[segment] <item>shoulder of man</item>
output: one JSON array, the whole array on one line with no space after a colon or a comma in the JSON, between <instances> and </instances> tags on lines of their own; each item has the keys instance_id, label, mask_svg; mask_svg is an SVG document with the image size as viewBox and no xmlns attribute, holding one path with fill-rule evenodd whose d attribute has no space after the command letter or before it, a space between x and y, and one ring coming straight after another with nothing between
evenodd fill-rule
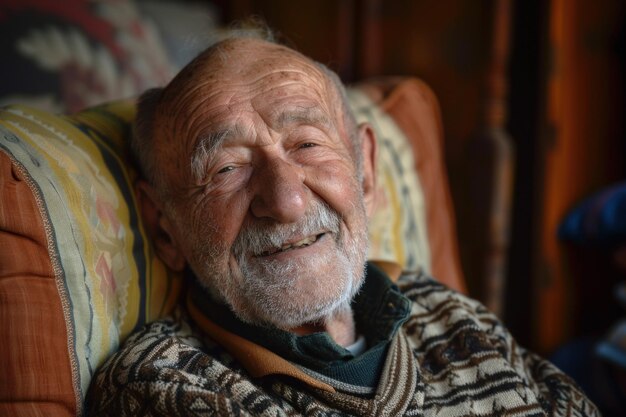
<instances>
[{"instance_id":1,"label":"shoulder of man","mask_svg":"<svg viewBox=\"0 0 626 417\"><path fill-rule=\"evenodd\" d=\"M420 371L427 387L425 408L429 408L429 400L435 408L445 408L448 402L452 405L461 398L471 398L472 406L497 414L499 408L506 409L507 398L522 398L524 404L538 403L546 415L553 416L569 415L596 416L601 415L593 404L585 395L575 382L548 361L520 346L500 320L479 302L450 289L421 271L403 273L396 284L400 290L411 302L411 313L403 328L420 366Z\"/></svg>"},{"instance_id":2,"label":"shoulder of man","mask_svg":"<svg viewBox=\"0 0 626 417\"><path fill-rule=\"evenodd\" d=\"M188 415L191 409L199 415L222 415L245 416L254 415L253 409L263 400L266 411L274 411L273 415L282 415L275 411L281 411L275 400L269 397L265 391L252 383L245 371L226 351L213 341L205 338L196 331L184 311L179 309L172 316L152 323L130 336L119 350L101 366L91 382L86 402L87 416L97 416Z\"/></svg>"}]
</instances>

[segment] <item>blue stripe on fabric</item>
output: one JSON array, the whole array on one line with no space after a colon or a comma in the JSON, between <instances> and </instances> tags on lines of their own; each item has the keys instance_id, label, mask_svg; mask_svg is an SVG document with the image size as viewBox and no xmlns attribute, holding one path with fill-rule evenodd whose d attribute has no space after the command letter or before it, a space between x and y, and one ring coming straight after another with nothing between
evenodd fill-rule
<instances>
[{"instance_id":1,"label":"blue stripe on fabric","mask_svg":"<svg viewBox=\"0 0 626 417\"><path fill-rule=\"evenodd\" d=\"M145 241L140 231L139 218L137 211L134 208L134 192L131 187L124 172L124 168L120 165L120 161L111 150L107 145L107 138L98 131L73 120L70 120L72 124L88 136L96 145L100 151L106 166L113 176L128 207L130 228L131 232L135 238L132 249L133 258L137 267L138 277L138 282L140 293L138 318L132 331L133 332L144 326L147 320L147 310L146 306L147 294L147 264L144 250L145 248ZM122 124L128 124L112 114L100 111L98 114L110 118L115 118L115 123Z\"/></svg>"}]
</instances>

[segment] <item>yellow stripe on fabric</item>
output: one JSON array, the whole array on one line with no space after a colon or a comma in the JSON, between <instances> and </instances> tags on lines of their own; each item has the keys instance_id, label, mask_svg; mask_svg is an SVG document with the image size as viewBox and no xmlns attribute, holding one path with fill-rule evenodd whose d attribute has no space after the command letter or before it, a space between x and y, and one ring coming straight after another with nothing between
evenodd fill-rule
<instances>
[{"instance_id":1,"label":"yellow stripe on fabric","mask_svg":"<svg viewBox=\"0 0 626 417\"><path fill-rule=\"evenodd\" d=\"M99 161L101 169L110 174L117 189L117 181L124 181L129 187L128 197L132 200L127 202L121 192L117 193L118 200L128 203L123 205L126 210L121 210L122 205L118 205L116 212L117 217L121 220L121 224L129 225L131 222L128 204L138 207L132 187L132 181L128 174L127 170L123 168L125 164L120 157L120 149L111 148L109 140L119 147L123 146L123 139L124 127L117 121L111 122L110 115L109 117L96 109L92 109L75 115L69 118L80 122L93 130L98 134L89 135L81 132L90 142L95 143L106 149L110 158L113 158L120 169L119 174L123 175L123 178L114 178L103 158ZM137 264L133 262L134 267L130 273L126 288L126 297L122 301L126 314L119 318L120 337L123 338L133 331L138 321L141 295L141 283ZM126 259L134 261L134 235L131 230L128 230L127 244L124 245ZM122 112L116 115L124 121L130 121L136 112L130 102L128 105L123 105L118 109ZM146 295L151 294L150 288L151 284L151 262L147 261L145 267ZM137 220L137 230L145 243L147 240L147 236L139 220ZM150 309L149 305L151 298L146 296L144 316ZM144 244L143 250L145 259L150 260L148 250ZM106 135L107 141L102 140L99 134ZM98 155L102 157L102 154L96 145ZM107 105L106 112L114 105Z\"/></svg>"},{"instance_id":2,"label":"yellow stripe on fabric","mask_svg":"<svg viewBox=\"0 0 626 417\"><path fill-rule=\"evenodd\" d=\"M378 139L379 146L377 170L380 185L376 187L378 204L370 219L369 235L371 244L368 253L369 258L387 259L402 263L404 268L411 269L419 268L429 272L431 264L423 193L415 166L412 147L404 133L396 124L393 118L361 91L357 89L348 89L348 97L358 122L369 122L375 131Z\"/></svg>"},{"instance_id":3,"label":"yellow stripe on fabric","mask_svg":"<svg viewBox=\"0 0 626 417\"><path fill-rule=\"evenodd\" d=\"M405 244L404 243L404 237L401 231L402 223L402 215L397 215L395 216L391 216L393 221L392 228L393 231L390 237L393 243L393 252L397 258L397 262L401 265L406 265L406 255L404 251ZM392 207L393 212L400 213L402 208L398 196L398 191L396 188L397 182L394 177L393 173L388 170L385 170L384 175L388 193Z\"/></svg>"},{"instance_id":4,"label":"yellow stripe on fabric","mask_svg":"<svg viewBox=\"0 0 626 417\"><path fill-rule=\"evenodd\" d=\"M120 100L122 101L113 102L100 106L94 107L78 113L65 117L79 121L91 127L107 138L107 140L120 150L126 148L128 144L125 131L120 129L118 125L111 123L109 118L102 116L108 114L120 119L120 121L126 124L132 123L136 115L136 106L134 100Z\"/></svg>"},{"instance_id":5,"label":"yellow stripe on fabric","mask_svg":"<svg viewBox=\"0 0 626 417\"><path fill-rule=\"evenodd\" d=\"M76 233L69 235L76 222L68 217L67 207L73 205L77 199L75 193L68 193L66 189L60 185L74 172L72 163L67 163L69 171L62 171L51 166L56 163L55 156L47 154L45 150L51 142L66 142L51 116L47 116L45 124L35 118L32 113L23 112L19 109L13 108L2 114L3 125L15 133L20 140L20 148L27 151L28 156L23 161L31 166L29 172L33 177L41 190L45 207L55 231L55 244L64 273L65 280L57 284L67 287L69 297L67 301L60 292L63 305L68 308L67 313L72 320L68 330L74 334L73 345L68 348L74 353L78 364L81 392L86 392L90 374L89 368L94 368L103 356L103 343L110 335L104 330L95 316L94 321L90 320L92 309L88 301L78 298L76 289L77 281L85 282L83 277L90 272L83 267L83 257L76 250L77 245L73 238ZM97 340L89 339L90 335L96 335ZM77 246L84 246L82 238ZM22 148L29 145L30 149ZM41 178L43 172L46 178ZM37 146L40 142L44 146Z\"/></svg>"},{"instance_id":6,"label":"yellow stripe on fabric","mask_svg":"<svg viewBox=\"0 0 626 417\"><path fill-rule=\"evenodd\" d=\"M132 186L134 175L123 162L128 151L126 134L135 112L134 102L123 102L85 111L73 116L57 116L27 107L13 106L0 111L0 121L15 137L8 136L4 145L34 180L34 187L41 190L43 212L50 220L54 234L54 243L62 269L57 282L68 329L75 337L69 339L70 355L77 364L76 386L78 395L85 395L93 371L117 348L122 338L137 327L140 318L149 321L159 318L172 311L178 299L182 280L169 276L164 264L155 257L139 218L131 224L134 215L139 216ZM146 262L141 267L146 276L139 276L139 262ZM57 259L56 251L51 250L50 255Z\"/></svg>"},{"instance_id":7,"label":"yellow stripe on fabric","mask_svg":"<svg viewBox=\"0 0 626 417\"><path fill-rule=\"evenodd\" d=\"M82 132L63 119L46 113L18 107L4 117L10 128L18 130L21 138L35 149L40 151L40 156L45 158L56 180L58 192L64 192L68 210L73 216L73 223L77 228L73 236L80 245L80 250L84 255L84 264L91 289L90 305L93 309L94 319L90 334L89 349L97 356L110 350L112 343L117 345L120 329L130 331L137 319L138 294L131 291L124 297L129 288L129 282L137 281L137 270L131 264L133 260L128 248L132 248L133 240L128 231L120 228L129 217L128 208L116 189L115 181L111 176L96 145ZM77 291L83 290L80 282L67 281L74 310L73 315L77 325L77 332L86 331L80 327L81 314L87 314L76 301ZM116 236L107 235L107 230L97 230L104 225L102 219L111 222L108 227L118 228ZM125 255L116 252L116 238L125 242ZM81 343L85 342L86 335L82 335ZM91 245L94 241L102 246ZM118 224L115 216L122 220ZM109 296L108 302L103 293Z\"/></svg>"},{"instance_id":8,"label":"yellow stripe on fabric","mask_svg":"<svg viewBox=\"0 0 626 417\"><path fill-rule=\"evenodd\" d=\"M66 130L74 128L58 117L51 117L48 113L38 114L33 109L22 110L34 118L13 113L8 114L3 117L8 123L10 127L18 131L20 138L39 152L39 156L45 158L47 164L52 170L53 180L57 184L56 191L65 193L64 201L73 219L72 223L80 229L74 232L74 239L78 239L80 243L80 251L84 254L83 265L87 272L87 277L95 277L97 274L93 265L97 262L93 245L86 244L86 241L92 241L93 229L89 227L84 211L82 201L85 195L78 191L86 185L76 187L64 185L69 184L75 184L81 171L74 161L78 161L82 158L70 158L80 153L75 147L74 140L70 139L82 136L82 132L72 134ZM91 328L91 334L99 338L100 349L110 344L110 323L101 319L107 317L105 304L102 298L97 296L95 282L91 278L91 302L95 315L93 325L102 325L102 330L95 328ZM80 306L76 302L76 285L81 283L74 282L79 278L66 277L66 285L68 285L74 308ZM86 142L80 145L87 151L80 155L91 160L91 155L100 155L94 144ZM73 314L75 321L80 319L74 310ZM81 327L77 325L77 332L81 331ZM59 247L59 251L63 251L63 247ZM60 152L63 148L67 152ZM50 213L51 217L56 214Z\"/></svg>"},{"instance_id":9,"label":"yellow stripe on fabric","mask_svg":"<svg viewBox=\"0 0 626 417\"><path fill-rule=\"evenodd\" d=\"M71 119L92 128L99 134L107 138L104 142L99 135L95 135L91 138L109 150L120 164L119 155L128 152L128 139L124 133L129 133L130 125L136 114L136 107L133 99L114 102L73 115ZM164 265L151 251L148 237L142 222L138 221L136 227L144 243L142 248L145 261L145 284L144 314L147 321L151 321L162 317L170 313L177 303L181 285L179 277L170 274ZM135 170L129 169L123 171L126 183L133 186L135 178ZM123 337L132 329L134 322L129 321L122 330ZM133 205L139 211L135 195L131 188L130 197ZM137 301L141 290L139 280L133 290L137 291ZM128 251L132 250L132 246L128 246ZM132 253L127 254L131 257Z\"/></svg>"},{"instance_id":10,"label":"yellow stripe on fabric","mask_svg":"<svg viewBox=\"0 0 626 417\"><path fill-rule=\"evenodd\" d=\"M125 163L121 161L119 155L124 153L127 146L125 134L129 126L123 126L122 123L131 123L136 113L136 107L133 100L118 101L87 110L67 117L72 121L80 123L95 131L96 135L89 135L91 139L107 150L110 156L114 158L119 167L124 167ZM120 324L120 331L122 339L134 329L139 315L141 292L141 278L137 273L130 282L128 289L127 320L123 320ZM144 244L142 250L145 261L145 298L144 315L148 321L157 317L150 317L152 294L152 274L153 262L149 262L151 255L148 244ZM120 169L124 181L130 186L130 204L137 208L137 202L132 188L134 181L130 178L126 169ZM144 242L148 239L142 223L137 221L137 230ZM128 259L134 259L133 244L125 246ZM130 223L130 216L122 218L125 225ZM120 120L110 120L117 116ZM106 137L106 141L102 140L100 136Z\"/></svg>"}]
</instances>

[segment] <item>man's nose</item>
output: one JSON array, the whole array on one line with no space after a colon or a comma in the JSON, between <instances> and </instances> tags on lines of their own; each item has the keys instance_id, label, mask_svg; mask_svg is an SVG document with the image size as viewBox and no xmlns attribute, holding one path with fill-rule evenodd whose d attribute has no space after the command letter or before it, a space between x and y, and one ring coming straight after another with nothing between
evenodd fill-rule
<instances>
[{"instance_id":1,"label":"man's nose","mask_svg":"<svg viewBox=\"0 0 626 417\"><path fill-rule=\"evenodd\" d=\"M305 175L303 168L281 158L274 158L266 161L262 167L258 168L254 174L255 194L251 203L251 211L254 216L260 218L270 218L281 223L295 223L305 214L310 196L310 192L304 183Z\"/></svg>"}]
</instances>

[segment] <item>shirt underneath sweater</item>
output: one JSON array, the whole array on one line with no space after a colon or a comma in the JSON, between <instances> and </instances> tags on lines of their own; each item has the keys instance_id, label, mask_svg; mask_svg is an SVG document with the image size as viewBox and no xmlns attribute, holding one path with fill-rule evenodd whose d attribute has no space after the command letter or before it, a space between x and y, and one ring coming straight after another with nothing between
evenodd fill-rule
<instances>
[{"instance_id":1,"label":"shirt underneath sweater","mask_svg":"<svg viewBox=\"0 0 626 417\"><path fill-rule=\"evenodd\" d=\"M362 311L358 298L353 305L358 329L368 337L369 350L355 358L323 334L305 338L258 329L247 329L231 317L226 319L201 303L207 298L194 299L193 290L186 309L181 309L172 317L155 322L129 337L122 348L105 363L94 377L87 398L88 415L132 416L136 415L173 416L403 416L599 416L598 411L573 382L548 362L518 346L503 325L479 303L450 290L423 274L405 274L397 281L397 290L380 271L370 266L367 280L359 296L366 300ZM370 351L383 345L379 361ZM354 372L336 371L347 364ZM356 363L365 356L365 363Z\"/></svg>"},{"instance_id":2,"label":"shirt underneath sweater","mask_svg":"<svg viewBox=\"0 0 626 417\"><path fill-rule=\"evenodd\" d=\"M357 333L364 335L368 349L356 358L348 349L339 345L325 332L299 336L293 333L267 326L254 325L242 322L224 305L205 302L212 297L196 282L190 292L191 300L205 316L222 327L270 350L298 365L305 367L326 377L354 386L355 392L366 393L373 393L376 388L390 342L402 323L406 321L410 312L410 302L375 264L367 264L364 284L353 300L352 305Z\"/></svg>"}]
</instances>

